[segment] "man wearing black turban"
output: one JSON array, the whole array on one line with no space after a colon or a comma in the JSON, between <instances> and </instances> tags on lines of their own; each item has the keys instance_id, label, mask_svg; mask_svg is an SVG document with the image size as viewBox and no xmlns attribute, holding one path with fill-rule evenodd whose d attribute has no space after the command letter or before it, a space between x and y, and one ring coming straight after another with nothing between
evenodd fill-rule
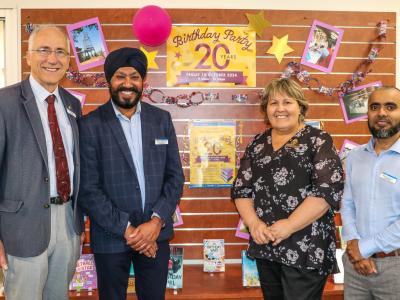
<instances>
[{"instance_id":1,"label":"man wearing black turban","mask_svg":"<svg viewBox=\"0 0 400 300\"><path fill-rule=\"evenodd\" d=\"M130 264L134 265L137 296L139 300L164 300L168 269L169 253L169 240L173 235L172 217L181 194L184 180L174 127L169 113L144 102L140 101L147 72L147 58L143 52L135 48L122 48L112 52L107 56L104 67L106 80L109 84L110 100L80 120L81 176L81 185L78 202L91 219L91 247L95 257L100 300L117 300L126 299L126 294Z\"/></svg>"}]
</instances>

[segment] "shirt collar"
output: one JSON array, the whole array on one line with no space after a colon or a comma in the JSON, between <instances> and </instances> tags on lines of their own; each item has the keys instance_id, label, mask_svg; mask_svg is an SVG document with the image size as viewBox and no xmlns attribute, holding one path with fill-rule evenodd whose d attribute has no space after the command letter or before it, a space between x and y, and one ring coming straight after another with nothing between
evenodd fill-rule
<instances>
[{"instance_id":1,"label":"shirt collar","mask_svg":"<svg viewBox=\"0 0 400 300\"><path fill-rule=\"evenodd\" d=\"M36 100L43 102L45 102L47 97L52 94L56 96L56 100L54 101L57 101L57 99L61 99L59 93L58 85L56 88L53 93L49 93L40 83L35 80L33 76L29 76L29 81L34 95Z\"/></svg>"},{"instance_id":2,"label":"shirt collar","mask_svg":"<svg viewBox=\"0 0 400 300\"><path fill-rule=\"evenodd\" d=\"M370 140L365 146L364 150L375 153L374 144L374 139L372 136ZM392 151L396 152L400 154L400 139L399 139L386 151Z\"/></svg>"},{"instance_id":3,"label":"shirt collar","mask_svg":"<svg viewBox=\"0 0 400 300\"><path fill-rule=\"evenodd\" d=\"M111 103L113 107L115 113L117 117L121 119L121 118L129 121L129 120L126 116L122 114L118 108L116 106L112 100L111 99ZM132 117L141 113L141 101L139 100L136 106L136 110L133 116Z\"/></svg>"}]
</instances>

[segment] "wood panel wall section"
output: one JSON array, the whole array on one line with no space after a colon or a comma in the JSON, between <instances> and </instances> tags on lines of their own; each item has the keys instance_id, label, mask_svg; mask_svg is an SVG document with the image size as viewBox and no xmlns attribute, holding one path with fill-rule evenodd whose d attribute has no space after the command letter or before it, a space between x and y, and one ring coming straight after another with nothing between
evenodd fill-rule
<instances>
[{"instance_id":1,"label":"wood panel wall section","mask_svg":"<svg viewBox=\"0 0 400 300\"><path fill-rule=\"evenodd\" d=\"M272 26L266 29L262 37L257 37L256 54L257 88L176 88L166 87L166 44L155 48L145 47L147 51L158 51L156 61L160 68L149 72L148 81L151 87L160 89L167 95L187 94L196 91L219 93L220 99L213 102L206 102L196 107L182 108L172 105L161 103L155 105L171 113L177 134L183 162L186 181L183 195L180 204L184 225L176 229L172 244L185 246L185 260L202 259L202 243L204 238L224 238L226 245L226 259L240 259L240 250L247 248L247 241L236 237L235 232L239 217L230 197L229 189L189 189L188 149L184 148L184 139L188 139L186 129L189 121L196 119L205 120L223 119L240 121L243 125L242 142L237 150L241 156L247 144L253 136L265 129L259 110L259 101L256 95L271 79L279 77L289 61L300 61L312 22L316 19L334 26L344 29L344 35L332 73L326 74L309 68L305 68L325 86L335 86L350 78L358 64L365 59L369 51L371 43L377 36L376 24L383 19L388 21L387 39L381 52L364 83L380 80L385 85L395 85L396 40L395 13L387 12L336 12L314 11L264 10L265 18L271 22ZM30 72L25 60L28 35L25 31L25 24L29 22L35 24L55 24L64 26L94 17L99 17L108 47L110 51L126 46L139 47L140 43L132 33L131 20L137 9L21 9L21 32L22 74L24 79ZM370 137L365 120L345 125L337 96L322 96L305 88L304 91L310 103L310 107L307 119L323 121L324 129L333 136L336 147L340 148L345 137L357 143L366 143ZM258 13L258 10L199 9L167 9L174 24L207 25L248 25L245 13ZM65 78L61 85L87 95L84 113L92 111L109 99L108 88L83 87ZM279 64L274 56L266 54L274 34L279 38L289 33L289 44L294 50ZM237 103L232 100L232 94L249 94L247 103ZM103 67L96 67L85 72L103 72ZM71 60L72 68L77 69L74 56Z\"/></svg>"}]
</instances>

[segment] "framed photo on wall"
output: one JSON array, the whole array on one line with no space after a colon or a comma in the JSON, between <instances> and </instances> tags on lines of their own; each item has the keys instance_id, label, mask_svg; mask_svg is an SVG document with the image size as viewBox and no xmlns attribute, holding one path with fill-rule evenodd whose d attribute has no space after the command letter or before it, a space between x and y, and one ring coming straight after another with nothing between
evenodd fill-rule
<instances>
[{"instance_id":1,"label":"framed photo on wall","mask_svg":"<svg viewBox=\"0 0 400 300\"><path fill-rule=\"evenodd\" d=\"M345 169L345 162L348 155L350 151L360 145L356 143L347 139L345 139L339 152L338 155L342 164L343 169Z\"/></svg>"},{"instance_id":2,"label":"framed photo on wall","mask_svg":"<svg viewBox=\"0 0 400 300\"><path fill-rule=\"evenodd\" d=\"M331 72L337 55L344 31L343 30L317 20L314 20L306 44L301 61L302 64L327 73Z\"/></svg>"},{"instance_id":3,"label":"framed photo on wall","mask_svg":"<svg viewBox=\"0 0 400 300\"><path fill-rule=\"evenodd\" d=\"M249 230L245 224L244 223L242 219L240 218L235 234L236 237L238 237L249 240L250 239L250 235Z\"/></svg>"},{"instance_id":4,"label":"framed photo on wall","mask_svg":"<svg viewBox=\"0 0 400 300\"><path fill-rule=\"evenodd\" d=\"M368 99L371 93L378 87L382 86L382 84L379 80L378 81L364 85L355 88L349 92L339 97L340 105L342 109L343 114L345 123L348 124L354 122L358 120L367 118L368 104Z\"/></svg>"},{"instance_id":5,"label":"framed photo on wall","mask_svg":"<svg viewBox=\"0 0 400 300\"><path fill-rule=\"evenodd\" d=\"M108 54L108 51L100 23L98 17L93 18L73 24L67 26L67 32L71 43L78 69L81 71L104 64L105 59Z\"/></svg>"},{"instance_id":6,"label":"framed photo on wall","mask_svg":"<svg viewBox=\"0 0 400 300\"><path fill-rule=\"evenodd\" d=\"M175 227L179 226L183 224L183 220L181 214L179 206L176 206L176 209L172 217L173 219L173 227Z\"/></svg>"}]
</instances>

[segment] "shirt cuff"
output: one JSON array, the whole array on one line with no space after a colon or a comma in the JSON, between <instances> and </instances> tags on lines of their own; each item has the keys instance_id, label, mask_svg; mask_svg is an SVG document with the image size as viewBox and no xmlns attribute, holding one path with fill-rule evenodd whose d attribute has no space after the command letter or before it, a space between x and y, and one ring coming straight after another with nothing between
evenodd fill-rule
<instances>
[{"instance_id":1,"label":"shirt cuff","mask_svg":"<svg viewBox=\"0 0 400 300\"><path fill-rule=\"evenodd\" d=\"M342 226L342 239L346 242L356 239L360 240L361 238L357 231L355 227L351 226Z\"/></svg>"},{"instance_id":2,"label":"shirt cuff","mask_svg":"<svg viewBox=\"0 0 400 300\"><path fill-rule=\"evenodd\" d=\"M365 258L369 258L370 257L374 254L381 251L377 246L375 243L373 238L364 238L366 239L361 239L358 244L361 255Z\"/></svg>"},{"instance_id":3,"label":"shirt cuff","mask_svg":"<svg viewBox=\"0 0 400 300\"><path fill-rule=\"evenodd\" d=\"M154 212L153 212L151 216L151 220L152 219L155 217L159 218L161 220L162 224L162 228L166 227L165 226L165 223L160 216L160 215Z\"/></svg>"},{"instance_id":4,"label":"shirt cuff","mask_svg":"<svg viewBox=\"0 0 400 300\"><path fill-rule=\"evenodd\" d=\"M127 229L131 224L128 220L128 222L126 228Z\"/></svg>"}]
</instances>

